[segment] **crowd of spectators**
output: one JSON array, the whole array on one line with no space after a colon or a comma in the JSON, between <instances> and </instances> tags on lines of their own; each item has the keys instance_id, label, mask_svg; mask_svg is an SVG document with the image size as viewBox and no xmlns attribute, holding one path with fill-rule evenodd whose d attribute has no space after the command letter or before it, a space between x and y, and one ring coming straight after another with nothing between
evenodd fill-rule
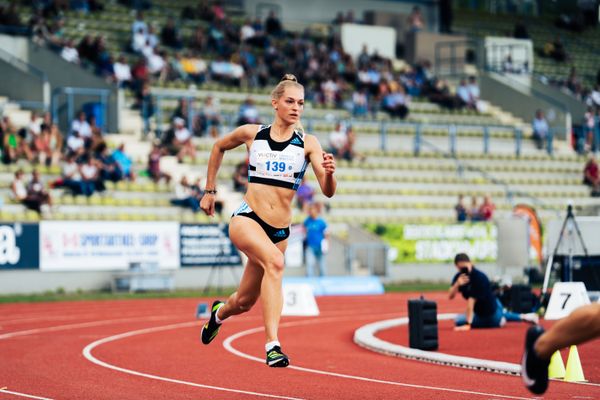
<instances>
[{"instance_id":1,"label":"crowd of spectators","mask_svg":"<svg viewBox=\"0 0 600 400\"><path fill-rule=\"evenodd\" d=\"M387 112L391 117L405 119L410 112L410 98L416 96L425 96L445 107L452 108L466 107L476 109L476 100L471 96L458 96L451 93L446 82L438 80L431 74L429 63L424 62L414 67L393 68L391 61L364 47L363 52L355 59L343 51L339 37L332 32L328 37L315 38L309 31L302 33L288 32L274 11L264 19L247 19L240 26L233 23L220 1L199 2L197 6L184 7L180 15L169 15L162 26L146 21L144 11L152 6L149 1L120 1L135 10L135 18L131 25L131 37L121 54L110 54L106 40L102 35L86 35L77 43L64 38L65 11L76 6L83 12L101 12L101 2L89 1L73 2L55 1L33 2L33 16L29 22L36 40L56 49L64 59L93 69L108 80L134 91L140 108L149 130L148 120L154 113L148 83L175 80L196 84L212 81L251 87L263 87L271 84L286 72L294 71L306 89L306 99L326 106L349 109L356 116L365 116L380 110ZM214 118L205 115L203 120L195 121L193 134L208 132L215 135L218 128ZM406 21L414 32L425 28L424 18L419 7L415 7ZM239 121L256 121L259 115L251 104L240 110ZM181 33L181 22L200 20L190 37ZM342 12L334 21L360 23L350 10L345 17Z\"/></svg>"},{"instance_id":2,"label":"crowd of spectators","mask_svg":"<svg viewBox=\"0 0 600 400\"><path fill-rule=\"evenodd\" d=\"M488 194L484 196L481 204L479 204L476 196L472 196L470 206L465 205L464 195L460 194L455 208L457 222L464 222L469 221L473 222L486 221L492 221L496 207Z\"/></svg>"}]
</instances>

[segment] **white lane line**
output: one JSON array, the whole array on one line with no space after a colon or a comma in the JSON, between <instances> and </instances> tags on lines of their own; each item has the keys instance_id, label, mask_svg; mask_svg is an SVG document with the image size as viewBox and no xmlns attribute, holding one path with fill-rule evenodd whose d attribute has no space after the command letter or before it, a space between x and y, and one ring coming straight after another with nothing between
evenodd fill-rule
<instances>
[{"instance_id":1,"label":"white lane line","mask_svg":"<svg viewBox=\"0 0 600 400\"><path fill-rule=\"evenodd\" d=\"M356 380L397 386L435 391L447 392L508 399L525 400L529 400L530 398L519 397L504 395L480 392L440 387L411 384L393 381L389 381L333 372L301 367L295 366L289 366L288 368L315 374L332 376L340 378ZM264 362L264 360L242 352L236 349L232 346L232 342L242 337L263 331L264 327L257 327L237 333L226 338L223 344L226 350L240 357L259 362ZM351 318L337 318L323 318L284 323L280 324L279 328L299 326L324 322L330 322L344 319L346 320ZM351 319L357 319L361 316L356 316ZM372 314L369 318L373 318Z\"/></svg>"},{"instance_id":2,"label":"white lane line","mask_svg":"<svg viewBox=\"0 0 600 400\"><path fill-rule=\"evenodd\" d=\"M83 323L62 325L50 327L30 329L28 330L5 333L0 335L0 340L9 339L14 337L30 335L41 333L61 331L82 328L106 325L114 324L122 322L151 321L155 321L168 319L181 318L181 316L146 316L148 317L130 318L125 318L106 320L87 322Z\"/></svg>"},{"instance_id":3,"label":"white lane line","mask_svg":"<svg viewBox=\"0 0 600 400\"><path fill-rule=\"evenodd\" d=\"M195 321L182 323L131 331L108 337L95 341L87 345L83 350L84 357L93 363L106 368L129 374L162 381L213 390L263 397L272 398L294 400L301 400L297 398L281 396L242 390L211 385L207 385L155 375L145 373L116 366L98 359L92 354L92 350L100 345L133 336L162 331L190 327L201 324Z\"/></svg>"},{"instance_id":4,"label":"white lane line","mask_svg":"<svg viewBox=\"0 0 600 400\"><path fill-rule=\"evenodd\" d=\"M44 400L53 400L49 398L36 396L18 392L10 391L6 389L0 389L0 393L5 393L21 397L29 398L33 399Z\"/></svg>"}]
</instances>

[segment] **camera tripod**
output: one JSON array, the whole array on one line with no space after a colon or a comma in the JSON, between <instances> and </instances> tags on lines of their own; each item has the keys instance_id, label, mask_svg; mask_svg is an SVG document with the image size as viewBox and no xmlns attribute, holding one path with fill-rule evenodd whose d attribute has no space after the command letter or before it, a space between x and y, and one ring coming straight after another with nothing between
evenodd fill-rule
<instances>
[{"instance_id":1,"label":"camera tripod","mask_svg":"<svg viewBox=\"0 0 600 400\"><path fill-rule=\"evenodd\" d=\"M568 227L568 235L569 239L566 263L564 263L561 273L561 280L567 282L572 281L573 258L574 246L573 228L574 228L584 253L587 258L588 252L580 230L572 210L572 206L570 203L567 207L567 214L561 228L556 245L553 252L549 258L548 258L542 290L542 296L546 296L551 273L552 271L554 259L558 254L559 249L561 246L565 231Z\"/></svg>"}]
</instances>

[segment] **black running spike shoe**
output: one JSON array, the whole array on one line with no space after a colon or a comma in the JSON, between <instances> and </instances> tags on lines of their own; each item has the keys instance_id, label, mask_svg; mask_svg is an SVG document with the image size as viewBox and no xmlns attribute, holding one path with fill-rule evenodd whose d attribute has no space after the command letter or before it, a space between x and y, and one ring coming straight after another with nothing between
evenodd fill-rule
<instances>
[{"instance_id":1,"label":"black running spike shoe","mask_svg":"<svg viewBox=\"0 0 600 400\"><path fill-rule=\"evenodd\" d=\"M526 387L534 394L543 394L547 389L549 380L548 375L548 371L550 360L541 359L535 352L534 347L536 341L544 332L543 327L537 325L529 328L526 335L525 348L521 364L522 372L522 379Z\"/></svg>"},{"instance_id":2,"label":"black running spike shoe","mask_svg":"<svg viewBox=\"0 0 600 400\"><path fill-rule=\"evenodd\" d=\"M275 346L267 352L266 357L266 363L269 367L280 368L287 367L289 364L289 360L288 356L284 354L281 350L280 346Z\"/></svg>"},{"instance_id":3,"label":"black running spike shoe","mask_svg":"<svg viewBox=\"0 0 600 400\"><path fill-rule=\"evenodd\" d=\"M221 306L225 302L216 299L212 306L210 319L203 325L201 335L201 339L203 344L208 345L217 335L221 326L221 324L216 323L216 312Z\"/></svg>"}]
</instances>

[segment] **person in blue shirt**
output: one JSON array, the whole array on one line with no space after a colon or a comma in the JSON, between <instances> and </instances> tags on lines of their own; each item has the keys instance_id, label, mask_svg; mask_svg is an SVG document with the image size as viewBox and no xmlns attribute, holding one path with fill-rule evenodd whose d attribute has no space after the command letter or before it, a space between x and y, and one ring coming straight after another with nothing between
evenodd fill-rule
<instances>
[{"instance_id":1,"label":"person in blue shirt","mask_svg":"<svg viewBox=\"0 0 600 400\"><path fill-rule=\"evenodd\" d=\"M452 284L449 290L449 298L453 299L459 292L467 302L467 309L465 314L459 314L455 320L456 330L468 330L472 328L495 328L504 326L507 321L525 321L537 324L539 319L536 313L520 314L505 311L501 303L492 290L488 277L482 272L475 268L466 253L458 253L455 257L454 262L455 266L459 272L453 277Z\"/></svg>"},{"instance_id":2,"label":"person in blue shirt","mask_svg":"<svg viewBox=\"0 0 600 400\"><path fill-rule=\"evenodd\" d=\"M135 180L135 176L134 172L132 168L133 166L133 162L130 156L125 153L125 146L122 142L117 149L112 152L112 157L116 162L119 166L124 176L133 181Z\"/></svg>"},{"instance_id":3,"label":"person in blue shirt","mask_svg":"<svg viewBox=\"0 0 600 400\"><path fill-rule=\"evenodd\" d=\"M315 267L318 263L318 270L319 276L326 276L325 256L324 251L326 247L323 242L327 240L327 225L323 218L320 217L320 205L317 203L311 203L308 210L309 214L303 224L305 229L306 243L306 249L305 254L306 260L307 276L311 277L315 275Z\"/></svg>"}]
</instances>

